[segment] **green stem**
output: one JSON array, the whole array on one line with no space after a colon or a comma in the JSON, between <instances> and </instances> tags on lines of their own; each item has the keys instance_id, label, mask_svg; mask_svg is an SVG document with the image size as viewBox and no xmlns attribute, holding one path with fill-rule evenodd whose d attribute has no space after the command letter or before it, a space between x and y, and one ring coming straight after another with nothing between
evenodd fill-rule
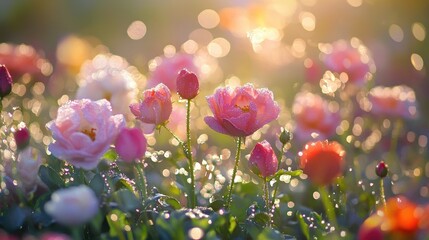
<instances>
[{"instance_id":1,"label":"green stem","mask_svg":"<svg viewBox=\"0 0 429 240\"><path fill-rule=\"evenodd\" d=\"M141 164L143 164L144 163L136 162L135 165L137 172L139 176L138 178L138 182L137 186L139 187L141 200L144 201L147 199L147 190L146 179L143 168L142 168Z\"/></svg>"},{"instance_id":2,"label":"green stem","mask_svg":"<svg viewBox=\"0 0 429 240\"><path fill-rule=\"evenodd\" d=\"M239 163L241 152L241 148L242 138L240 137L238 137L237 142L237 147L235 159L235 165L234 167L230 185L228 194L227 199L226 207L228 210L231 204L232 194L235 178Z\"/></svg>"},{"instance_id":3,"label":"green stem","mask_svg":"<svg viewBox=\"0 0 429 240\"><path fill-rule=\"evenodd\" d=\"M185 149L185 145L184 145L185 143L177 136L164 124L165 125L162 125L174 138L178 141L181 146Z\"/></svg>"},{"instance_id":4,"label":"green stem","mask_svg":"<svg viewBox=\"0 0 429 240\"><path fill-rule=\"evenodd\" d=\"M396 153L399 137L402 129L402 121L401 119L397 119L394 123L392 131L390 148L388 154L387 160L386 161L390 167L390 171L395 172L399 172L400 170L400 166L396 160L395 162L396 156L397 158Z\"/></svg>"},{"instance_id":5,"label":"green stem","mask_svg":"<svg viewBox=\"0 0 429 240\"><path fill-rule=\"evenodd\" d=\"M275 209L274 208L275 200L279 186L279 180L278 178L274 184L275 185L274 188L272 199L271 206L271 210ZM280 169L281 161L282 158L285 152L284 150L285 144L283 144L279 155L277 156L276 156L278 160L278 164L277 169L278 170Z\"/></svg>"},{"instance_id":6,"label":"green stem","mask_svg":"<svg viewBox=\"0 0 429 240\"><path fill-rule=\"evenodd\" d=\"M268 226L271 226L271 210L269 202L269 197L268 182L266 177L263 178L264 184L264 195L266 207L267 213L269 217Z\"/></svg>"},{"instance_id":7,"label":"green stem","mask_svg":"<svg viewBox=\"0 0 429 240\"><path fill-rule=\"evenodd\" d=\"M332 203L329 198L327 190L325 186L322 186L318 188L321 196L321 199L325 209L327 216L328 220L335 229L336 230L338 230L338 224L336 218L335 212L335 208L333 207Z\"/></svg>"},{"instance_id":8,"label":"green stem","mask_svg":"<svg viewBox=\"0 0 429 240\"><path fill-rule=\"evenodd\" d=\"M384 207L386 207L385 193L384 188L384 178L381 178L380 181L380 199L383 206Z\"/></svg>"},{"instance_id":9,"label":"green stem","mask_svg":"<svg viewBox=\"0 0 429 240\"><path fill-rule=\"evenodd\" d=\"M82 226L74 226L76 227L72 227L71 230L72 237L74 240L78 240L83 239L83 235L81 229Z\"/></svg>"},{"instance_id":10,"label":"green stem","mask_svg":"<svg viewBox=\"0 0 429 240\"><path fill-rule=\"evenodd\" d=\"M192 154L191 143L190 122L190 110L191 100L187 99L186 110L187 108L186 120L187 140L186 145L187 155L189 162L189 170L191 178L191 182L190 199L189 203L190 201L189 207L191 208L195 208L196 204L195 184L194 169L194 163Z\"/></svg>"}]
</instances>

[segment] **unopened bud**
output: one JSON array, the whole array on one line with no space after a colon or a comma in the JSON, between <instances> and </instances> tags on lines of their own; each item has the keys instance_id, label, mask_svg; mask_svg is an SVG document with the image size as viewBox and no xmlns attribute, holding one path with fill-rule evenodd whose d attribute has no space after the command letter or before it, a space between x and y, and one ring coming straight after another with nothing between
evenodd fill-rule
<instances>
[{"instance_id":1,"label":"unopened bud","mask_svg":"<svg viewBox=\"0 0 429 240\"><path fill-rule=\"evenodd\" d=\"M14 138L18 149L22 150L22 149L26 148L29 144L30 138L30 134L29 130L25 127L19 129L14 132Z\"/></svg>"},{"instance_id":2,"label":"unopened bud","mask_svg":"<svg viewBox=\"0 0 429 240\"><path fill-rule=\"evenodd\" d=\"M1 99L9 94L11 94L10 93L12 89L12 78L10 74L5 65L1 65L0 63L0 99Z\"/></svg>"},{"instance_id":3,"label":"unopened bud","mask_svg":"<svg viewBox=\"0 0 429 240\"><path fill-rule=\"evenodd\" d=\"M284 145L288 143L291 139L292 138L291 133L287 130L283 128L281 129L281 133L279 137L280 142Z\"/></svg>"},{"instance_id":4,"label":"unopened bud","mask_svg":"<svg viewBox=\"0 0 429 240\"><path fill-rule=\"evenodd\" d=\"M381 178L383 178L387 176L388 170L388 165L383 161L382 161L378 164L377 165L375 171L377 176Z\"/></svg>"}]
</instances>

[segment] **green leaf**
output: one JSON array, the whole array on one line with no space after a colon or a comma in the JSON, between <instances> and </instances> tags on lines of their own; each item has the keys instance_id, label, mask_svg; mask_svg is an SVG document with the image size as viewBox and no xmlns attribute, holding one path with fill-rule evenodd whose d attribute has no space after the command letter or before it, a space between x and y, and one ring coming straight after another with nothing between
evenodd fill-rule
<instances>
[{"instance_id":1,"label":"green leaf","mask_svg":"<svg viewBox=\"0 0 429 240\"><path fill-rule=\"evenodd\" d=\"M287 171L283 169L279 169L272 177L267 178L267 181L269 181L273 179L277 179L277 180L283 175L290 175L292 177L297 177L299 176L304 172L301 170Z\"/></svg>"},{"instance_id":2,"label":"green leaf","mask_svg":"<svg viewBox=\"0 0 429 240\"><path fill-rule=\"evenodd\" d=\"M4 215L0 217L0 225L2 225L6 230L10 231L14 231L19 229L23 225L25 220L27 216L27 211L21 207L15 206L9 209L8 209Z\"/></svg>"},{"instance_id":3,"label":"green leaf","mask_svg":"<svg viewBox=\"0 0 429 240\"><path fill-rule=\"evenodd\" d=\"M220 199L216 200L211 203L210 203L209 207L210 207L214 210L212 211L216 211L216 212L223 208L225 208L225 202L226 201Z\"/></svg>"},{"instance_id":4,"label":"green leaf","mask_svg":"<svg viewBox=\"0 0 429 240\"><path fill-rule=\"evenodd\" d=\"M181 208L180 202L174 198L170 197L169 197L164 200L164 201L174 209L177 210Z\"/></svg>"},{"instance_id":5,"label":"green leaf","mask_svg":"<svg viewBox=\"0 0 429 240\"><path fill-rule=\"evenodd\" d=\"M108 224L110 228L109 233L111 237L117 237L120 239L125 239L125 236L123 232L125 225L127 225L126 216L124 213L117 209L114 209L106 215L106 217Z\"/></svg>"},{"instance_id":6,"label":"green leaf","mask_svg":"<svg viewBox=\"0 0 429 240\"><path fill-rule=\"evenodd\" d=\"M270 219L269 215L265 212L260 212L256 214L255 214L253 218L254 222L261 226L266 226Z\"/></svg>"},{"instance_id":7,"label":"green leaf","mask_svg":"<svg viewBox=\"0 0 429 240\"><path fill-rule=\"evenodd\" d=\"M126 212L133 211L140 206L140 204L138 200L134 194L130 191L127 189L120 189L113 194L113 197L118 204L120 209Z\"/></svg>"},{"instance_id":8,"label":"green leaf","mask_svg":"<svg viewBox=\"0 0 429 240\"><path fill-rule=\"evenodd\" d=\"M42 165L39 169L39 175L42 181L48 186L50 190L56 190L65 186L64 182L60 175L59 176L58 172L51 168L52 167Z\"/></svg>"},{"instance_id":9,"label":"green leaf","mask_svg":"<svg viewBox=\"0 0 429 240\"><path fill-rule=\"evenodd\" d=\"M104 180L101 176L100 174L96 174L92 179L89 184L89 186L95 193L97 197L100 197L102 193L103 193L105 188L105 184Z\"/></svg>"},{"instance_id":10,"label":"green leaf","mask_svg":"<svg viewBox=\"0 0 429 240\"><path fill-rule=\"evenodd\" d=\"M102 158L106 160L114 162L112 161L115 161L118 157L118 155L114 149L109 149L103 156Z\"/></svg>"},{"instance_id":11,"label":"green leaf","mask_svg":"<svg viewBox=\"0 0 429 240\"><path fill-rule=\"evenodd\" d=\"M305 221L303 217L300 213L297 213L297 216L300 226L302 232L306 238L306 239L310 239L309 227L307 223Z\"/></svg>"}]
</instances>

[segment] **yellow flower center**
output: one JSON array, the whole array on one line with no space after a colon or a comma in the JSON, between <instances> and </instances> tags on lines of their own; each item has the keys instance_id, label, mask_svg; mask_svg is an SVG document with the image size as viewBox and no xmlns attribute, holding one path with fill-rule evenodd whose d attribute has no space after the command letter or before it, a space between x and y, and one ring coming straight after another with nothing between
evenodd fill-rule
<instances>
[{"instance_id":1,"label":"yellow flower center","mask_svg":"<svg viewBox=\"0 0 429 240\"><path fill-rule=\"evenodd\" d=\"M96 129L94 128L90 128L92 129L85 129L81 131L83 133L88 136L89 136L92 141L95 141L96 135L96 131L95 133Z\"/></svg>"},{"instance_id":2,"label":"yellow flower center","mask_svg":"<svg viewBox=\"0 0 429 240\"><path fill-rule=\"evenodd\" d=\"M103 98L107 100L108 101L110 101L112 96L112 93L108 92L105 92L103 96Z\"/></svg>"},{"instance_id":3,"label":"yellow flower center","mask_svg":"<svg viewBox=\"0 0 429 240\"><path fill-rule=\"evenodd\" d=\"M235 105L235 107L239 108L244 112L249 112L250 110L250 106L248 105L243 106Z\"/></svg>"}]
</instances>

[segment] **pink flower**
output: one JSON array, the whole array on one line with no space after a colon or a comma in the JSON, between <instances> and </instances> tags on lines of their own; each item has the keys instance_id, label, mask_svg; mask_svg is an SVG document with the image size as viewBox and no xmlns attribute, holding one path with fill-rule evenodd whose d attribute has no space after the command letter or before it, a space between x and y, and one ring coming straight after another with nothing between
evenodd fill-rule
<instances>
[{"instance_id":1,"label":"pink flower","mask_svg":"<svg viewBox=\"0 0 429 240\"><path fill-rule=\"evenodd\" d=\"M368 73L370 73L370 68L372 61L369 55L367 48L363 45L357 40L352 44L344 40L339 40L335 42L330 45L331 50L326 53L324 60L326 67L330 70L337 73L343 73L347 74L348 79L348 83L351 83L357 86L363 86L368 79Z\"/></svg>"},{"instance_id":2,"label":"pink flower","mask_svg":"<svg viewBox=\"0 0 429 240\"><path fill-rule=\"evenodd\" d=\"M14 132L14 138L18 149L23 149L27 147L29 143L30 139L30 133L28 129L29 128L24 127L22 128L20 128Z\"/></svg>"},{"instance_id":3,"label":"pink flower","mask_svg":"<svg viewBox=\"0 0 429 240\"><path fill-rule=\"evenodd\" d=\"M55 141L49 145L49 150L54 156L67 161L76 167L88 170L95 168L98 164L102 156L109 148L111 144L115 141L116 137L120 130L125 124L123 115L112 115L112 111L110 103L104 99L96 101L92 101L87 99L69 101L59 108L57 118L49 122L46 126L52 132L52 136Z\"/></svg>"},{"instance_id":4,"label":"pink flower","mask_svg":"<svg viewBox=\"0 0 429 240\"><path fill-rule=\"evenodd\" d=\"M123 128L116 139L115 143L115 147L116 151L122 160L126 162L131 162L137 160L141 158L145 155L147 142L145 137L141 129L137 128Z\"/></svg>"},{"instance_id":5,"label":"pink flower","mask_svg":"<svg viewBox=\"0 0 429 240\"><path fill-rule=\"evenodd\" d=\"M266 124L278 118L280 110L278 103L274 101L272 92L265 88L259 89L255 89L252 84L247 84L242 87L238 87L234 89L227 87L217 89L214 95L206 97L210 108L214 116L207 116L204 120L212 129L218 132L232 136L240 137L249 136Z\"/></svg>"},{"instance_id":6,"label":"pink flower","mask_svg":"<svg viewBox=\"0 0 429 240\"><path fill-rule=\"evenodd\" d=\"M54 219L61 224L68 226L74 226L82 224L87 222L93 218L97 213L99 209L99 201L92 189L85 185L79 185L81 186L76 186L58 190L52 194L50 201L45 204L44 208L46 212Z\"/></svg>"},{"instance_id":7,"label":"pink flower","mask_svg":"<svg viewBox=\"0 0 429 240\"><path fill-rule=\"evenodd\" d=\"M181 70L185 68L191 72L198 73L198 68L194 63L194 59L192 55L184 54L176 54L172 57L168 57L158 58L156 68L152 72L151 76L148 80L147 87L150 88L154 87L161 83L165 84L172 92L176 92L176 79L178 74Z\"/></svg>"},{"instance_id":8,"label":"pink flower","mask_svg":"<svg viewBox=\"0 0 429 240\"><path fill-rule=\"evenodd\" d=\"M296 127L294 131L294 136L299 140L304 143L313 139L312 135L316 132L317 136L316 139L327 139L336 133L336 129L341 120L339 112L329 108L329 104L319 96L308 92L301 92L296 95L292 109L296 123Z\"/></svg>"},{"instance_id":9,"label":"pink flower","mask_svg":"<svg viewBox=\"0 0 429 240\"><path fill-rule=\"evenodd\" d=\"M275 174L278 168L278 160L270 144L265 140L264 141L257 143L251 153L249 160L249 165L251 170L256 174L264 178Z\"/></svg>"},{"instance_id":10,"label":"pink flower","mask_svg":"<svg viewBox=\"0 0 429 240\"><path fill-rule=\"evenodd\" d=\"M18 158L17 168L17 172L20 177L21 182L23 187L26 192L30 192L34 191L39 183L43 183L39 179L38 174L39 168L42 163L41 158L39 154L33 156L33 151L31 147L29 147L19 153Z\"/></svg>"},{"instance_id":11,"label":"pink flower","mask_svg":"<svg viewBox=\"0 0 429 240\"><path fill-rule=\"evenodd\" d=\"M181 98L190 100L196 97L199 91L199 82L197 76L193 73L185 69L182 69L179 74L176 81L177 85L177 92Z\"/></svg>"},{"instance_id":12,"label":"pink flower","mask_svg":"<svg viewBox=\"0 0 429 240\"><path fill-rule=\"evenodd\" d=\"M69 236L62 233L50 232L46 232L40 236L40 240L70 240L73 239L69 237Z\"/></svg>"},{"instance_id":13,"label":"pink flower","mask_svg":"<svg viewBox=\"0 0 429 240\"><path fill-rule=\"evenodd\" d=\"M0 43L0 64L5 64L8 68L11 73L14 77L25 73L34 74L42 74L46 75L46 72L42 72L42 68L51 64L40 56L33 47L28 45L22 44L19 45L6 43Z\"/></svg>"},{"instance_id":14,"label":"pink flower","mask_svg":"<svg viewBox=\"0 0 429 240\"><path fill-rule=\"evenodd\" d=\"M0 64L0 100L6 96L9 95L12 89L12 78L8 70L5 65Z\"/></svg>"},{"instance_id":15,"label":"pink flower","mask_svg":"<svg viewBox=\"0 0 429 240\"><path fill-rule=\"evenodd\" d=\"M376 115L380 115L384 116L405 118L408 119L412 119L417 117L416 103L416 99L414 91L407 86L401 85L400 86L388 87L377 86L370 90L368 97L369 103L371 104L370 111Z\"/></svg>"},{"instance_id":16,"label":"pink flower","mask_svg":"<svg viewBox=\"0 0 429 240\"><path fill-rule=\"evenodd\" d=\"M131 111L136 117L138 119L144 123L155 125L159 125L165 123L169 118L172 111L171 93L167 86L161 83L154 88L148 89L143 92L143 99L138 103L131 104L130 107Z\"/></svg>"}]
</instances>

